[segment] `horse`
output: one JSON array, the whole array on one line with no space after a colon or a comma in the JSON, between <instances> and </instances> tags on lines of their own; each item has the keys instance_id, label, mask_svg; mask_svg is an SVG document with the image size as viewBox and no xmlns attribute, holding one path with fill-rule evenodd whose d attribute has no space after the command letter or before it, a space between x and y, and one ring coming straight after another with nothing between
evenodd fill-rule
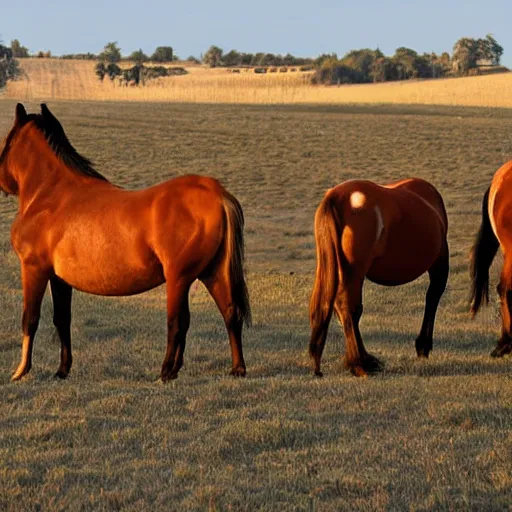
<instances>
[{"instance_id":1,"label":"horse","mask_svg":"<svg viewBox=\"0 0 512 512\"><path fill-rule=\"evenodd\" d=\"M320 365L333 308L344 329L346 348L344 366L357 376L364 376L380 371L383 367L382 363L365 349L358 325L363 311L362 291L365 278L378 284L389 286L401 285L413 281L427 271L430 277L422 326L415 344L418 357L428 358L433 346L433 331L438 304L446 286L449 272L449 252L447 240L448 220L442 197L433 185L421 179L410 178L382 186L368 180L352 180L344 182L327 191L316 212L314 225L317 263L315 280L310 302L310 317L311 335L309 345L309 353L314 363L315 376L322 376Z\"/></svg>"},{"instance_id":2,"label":"horse","mask_svg":"<svg viewBox=\"0 0 512 512\"><path fill-rule=\"evenodd\" d=\"M499 247L505 257L497 290L499 296L502 322L502 329L501 336L495 348L491 353L491 357L501 357L512 352L512 207L512 159L500 167L496 172L489 187L484 194L482 204L482 221L471 252L470 274L472 283L470 299L472 316L475 317L483 302L489 303L489 269Z\"/></svg>"},{"instance_id":3,"label":"horse","mask_svg":"<svg viewBox=\"0 0 512 512\"><path fill-rule=\"evenodd\" d=\"M131 191L115 186L96 170L88 159L80 155L70 143L59 121L43 103L39 114L28 114L22 104L17 104L13 125L4 142L0 155L0 187L6 194L18 196L18 211L12 226L11 243L20 260L23 293L22 340L22 357L11 379L18 380L30 371L32 364L32 350L40 316L41 303L49 281L54 309L53 320L61 345L60 364L55 376L63 379L68 376L72 363L70 330L72 290L107 296L125 296L141 293L166 283L167 299L167 348L160 375L163 382L176 378L182 365L190 319L188 296L190 286L197 279L203 282L222 314L228 333L232 358L232 376L245 376L246 370L242 348L242 330L244 323L250 323L250 303L244 275L244 218L241 204L216 179L194 175L182 176L145 189Z\"/></svg>"}]
</instances>

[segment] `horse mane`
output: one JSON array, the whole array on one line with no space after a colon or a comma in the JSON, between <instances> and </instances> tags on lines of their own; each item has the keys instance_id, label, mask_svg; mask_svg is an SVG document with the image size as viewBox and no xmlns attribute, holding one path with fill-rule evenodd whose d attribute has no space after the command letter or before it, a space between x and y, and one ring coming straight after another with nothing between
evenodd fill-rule
<instances>
[{"instance_id":1,"label":"horse mane","mask_svg":"<svg viewBox=\"0 0 512 512\"><path fill-rule=\"evenodd\" d=\"M91 161L77 152L70 142L66 135L62 126L55 116L47 109L46 105L42 104L42 114L28 114L26 122L34 121L34 124L37 128L45 137L50 147L56 156L68 167L82 175L104 181L110 181L94 169Z\"/></svg>"}]
</instances>

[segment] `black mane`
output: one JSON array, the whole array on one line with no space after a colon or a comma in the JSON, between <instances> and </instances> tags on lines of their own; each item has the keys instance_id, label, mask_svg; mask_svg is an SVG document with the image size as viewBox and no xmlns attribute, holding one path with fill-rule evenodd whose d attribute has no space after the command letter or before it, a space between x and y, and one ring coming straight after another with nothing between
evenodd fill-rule
<instances>
[{"instance_id":1,"label":"black mane","mask_svg":"<svg viewBox=\"0 0 512 512\"><path fill-rule=\"evenodd\" d=\"M27 114L26 122L34 121L35 125L45 137L49 145L57 157L61 159L64 164L75 171L83 175L104 181L109 181L104 176L94 169L90 160L79 154L69 141L60 123L43 103L41 114Z\"/></svg>"}]
</instances>

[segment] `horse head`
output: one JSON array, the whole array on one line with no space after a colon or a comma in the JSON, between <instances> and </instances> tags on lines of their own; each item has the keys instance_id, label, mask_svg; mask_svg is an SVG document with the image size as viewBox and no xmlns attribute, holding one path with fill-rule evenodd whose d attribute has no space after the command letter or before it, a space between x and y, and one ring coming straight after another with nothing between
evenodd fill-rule
<instances>
[{"instance_id":1,"label":"horse head","mask_svg":"<svg viewBox=\"0 0 512 512\"><path fill-rule=\"evenodd\" d=\"M0 153L0 188L5 194L16 195L18 191L17 179L16 174L15 167L9 158L10 149L14 146L18 135L24 126L31 120L31 116L26 111L25 107L21 103L17 103L15 110L15 118L13 126L4 140L3 146Z\"/></svg>"}]
</instances>

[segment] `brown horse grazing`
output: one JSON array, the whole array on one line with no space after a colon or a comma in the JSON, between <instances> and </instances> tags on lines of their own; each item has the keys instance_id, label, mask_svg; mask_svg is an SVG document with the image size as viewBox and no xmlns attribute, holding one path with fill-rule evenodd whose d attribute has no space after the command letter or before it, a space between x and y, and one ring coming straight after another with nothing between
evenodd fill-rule
<instances>
[{"instance_id":1,"label":"brown horse grazing","mask_svg":"<svg viewBox=\"0 0 512 512\"><path fill-rule=\"evenodd\" d=\"M246 370L242 349L242 329L244 321L250 321L250 308L243 270L243 215L240 203L212 178L186 175L140 191L127 191L113 185L93 168L89 160L79 155L69 142L61 125L45 105L41 105L41 114L28 114L22 104L17 104L14 125L6 138L0 156L0 188L6 193L18 196L19 209L11 231L12 244L20 260L24 301L22 327L23 337L21 362L11 378L17 381L31 369L33 344L39 320L41 302L49 281L54 305L54 321L61 343L61 361L56 376L66 379L72 364L70 332L72 288L98 295L122 296L141 293L167 282L167 350L161 372L162 381L176 378L182 365L190 318L188 296L190 285L198 278L203 282L214 299L224 319L228 332L232 355L232 375L244 377Z\"/></svg>"},{"instance_id":2,"label":"brown horse grazing","mask_svg":"<svg viewBox=\"0 0 512 512\"><path fill-rule=\"evenodd\" d=\"M383 186L364 180L347 181L329 190L318 207L315 218L315 233L317 256L316 278L310 304L311 337L308 351L314 361L314 373L321 377L320 364L333 307L344 329L346 348L344 365L359 377L380 370L382 365L376 358L366 352L359 329L359 323L362 313L362 290L365 277L378 284L393 286L411 282L427 271L430 278L422 327L416 342L417 356L428 357L433 345L432 341L435 317L439 301L445 289L449 271L449 254L447 240L447 217L442 197L432 185L422 179L407 179Z\"/></svg>"},{"instance_id":3,"label":"brown horse grazing","mask_svg":"<svg viewBox=\"0 0 512 512\"><path fill-rule=\"evenodd\" d=\"M472 280L471 303L471 311L474 318L484 300L488 304L489 296L489 268L500 246L504 256L504 262L499 283L497 290L500 298L502 322L502 333L496 347L491 353L491 357L501 357L508 353L512 352L512 161L508 161L495 174L490 186L484 194L482 208L482 223L472 250L470 272Z\"/></svg>"}]
</instances>

